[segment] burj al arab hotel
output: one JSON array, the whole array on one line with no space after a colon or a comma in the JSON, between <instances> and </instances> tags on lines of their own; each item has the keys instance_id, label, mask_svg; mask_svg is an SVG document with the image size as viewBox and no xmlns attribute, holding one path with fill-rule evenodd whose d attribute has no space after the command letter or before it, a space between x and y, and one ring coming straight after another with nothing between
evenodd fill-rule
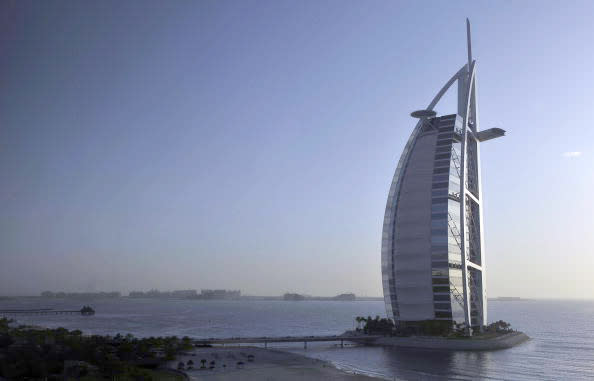
<instances>
[{"instance_id":1,"label":"burj al arab hotel","mask_svg":"<svg viewBox=\"0 0 594 381\"><path fill-rule=\"evenodd\" d=\"M477 85L476 62L471 56L470 24L467 19L467 38L468 60L445 84L425 109L413 112L411 116L419 119L401 155L389 190L383 226L382 243L382 281L387 314L398 326L413 327L425 321L441 321L445 324L463 326L470 335L473 330L482 330L487 320L486 273L483 233L481 174L480 167L480 143L503 136L506 132L498 127L480 131L476 89ZM442 97L450 89L457 92L457 109L439 116L434 109Z\"/></svg>"}]
</instances>

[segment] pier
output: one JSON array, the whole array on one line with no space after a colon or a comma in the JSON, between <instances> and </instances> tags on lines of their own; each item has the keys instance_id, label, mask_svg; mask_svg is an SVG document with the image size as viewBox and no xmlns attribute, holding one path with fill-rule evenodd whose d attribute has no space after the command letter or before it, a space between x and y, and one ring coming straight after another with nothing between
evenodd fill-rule
<instances>
[{"instance_id":1,"label":"pier","mask_svg":"<svg viewBox=\"0 0 594 381\"><path fill-rule=\"evenodd\" d=\"M94 315L95 311L89 306L85 306L79 310L55 310L50 308L38 309L8 309L0 310L0 315L66 315L79 314L85 316Z\"/></svg>"},{"instance_id":2,"label":"pier","mask_svg":"<svg viewBox=\"0 0 594 381\"><path fill-rule=\"evenodd\" d=\"M377 335L347 336L334 336L298 336L276 337L249 337L243 338L239 337L225 338L195 339L193 340L193 344L197 346L210 345L241 344L263 344L266 349L269 343L303 343L306 350L308 342L340 342L341 347L343 347L345 341L363 344L370 343L384 336Z\"/></svg>"}]
</instances>

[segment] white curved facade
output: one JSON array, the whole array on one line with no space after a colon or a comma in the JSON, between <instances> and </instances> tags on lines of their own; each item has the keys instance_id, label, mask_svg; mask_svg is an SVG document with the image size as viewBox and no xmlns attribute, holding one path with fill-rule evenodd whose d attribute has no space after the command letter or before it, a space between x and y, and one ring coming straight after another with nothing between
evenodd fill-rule
<instances>
[{"instance_id":1,"label":"white curved facade","mask_svg":"<svg viewBox=\"0 0 594 381\"><path fill-rule=\"evenodd\" d=\"M452 114L421 119L415 127L405 147L397 166L388 196L384 220L382 240L382 279L387 315L398 324L430 320L442 320L480 329L486 324L487 314L486 281L482 224L482 197L480 183L479 145L481 141L504 135L504 130L494 129L480 132L477 109L475 64L470 55L470 30L468 25L469 61L451 78L430 103L426 110L432 110L447 90L457 83L458 107Z\"/></svg>"}]
</instances>

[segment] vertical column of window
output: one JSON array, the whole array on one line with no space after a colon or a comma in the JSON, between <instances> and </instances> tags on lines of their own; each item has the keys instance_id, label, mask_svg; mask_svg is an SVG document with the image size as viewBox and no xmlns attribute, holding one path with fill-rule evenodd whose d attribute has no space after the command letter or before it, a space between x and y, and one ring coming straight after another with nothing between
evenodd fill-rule
<instances>
[{"instance_id":1,"label":"vertical column of window","mask_svg":"<svg viewBox=\"0 0 594 381\"><path fill-rule=\"evenodd\" d=\"M468 249L468 258L474 263L481 265L481 261L480 224L480 215L479 206L472 198L468 197L466 199L466 223L468 227L468 233L466 238L466 242Z\"/></svg>"},{"instance_id":2,"label":"vertical column of window","mask_svg":"<svg viewBox=\"0 0 594 381\"><path fill-rule=\"evenodd\" d=\"M451 147L450 154L451 160L450 165L451 167L449 181L449 195L453 198L460 198L460 178L461 172L460 168L461 162L460 157L461 159L461 142L454 140Z\"/></svg>"},{"instance_id":3,"label":"vertical column of window","mask_svg":"<svg viewBox=\"0 0 594 381\"><path fill-rule=\"evenodd\" d=\"M463 290L462 269L454 269L450 268L449 275L450 273L449 280L450 294L453 296L451 304L452 312L452 320L457 323L461 323L465 322L464 302L463 297Z\"/></svg>"},{"instance_id":4,"label":"vertical column of window","mask_svg":"<svg viewBox=\"0 0 594 381\"><path fill-rule=\"evenodd\" d=\"M460 221L460 209L459 202L450 199L448 203L448 260L450 268L461 268L462 260L461 239L460 229L458 226L458 221Z\"/></svg>"},{"instance_id":5,"label":"vertical column of window","mask_svg":"<svg viewBox=\"0 0 594 381\"><path fill-rule=\"evenodd\" d=\"M452 320L458 323L465 320L463 293L462 274L461 234L460 219L460 193L461 157L462 119L458 116L452 126L454 133L451 148L450 174L449 178L448 201L448 261L450 288L452 315Z\"/></svg>"},{"instance_id":6,"label":"vertical column of window","mask_svg":"<svg viewBox=\"0 0 594 381\"><path fill-rule=\"evenodd\" d=\"M450 155L451 159L449 164L450 166L448 190L448 251L451 268L461 268L461 227L459 226L460 216L459 207L460 209L460 157L461 143L458 136L454 132L454 137L450 149ZM456 124L452 124L452 130L456 131L459 123L456 119Z\"/></svg>"},{"instance_id":7,"label":"vertical column of window","mask_svg":"<svg viewBox=\"0 0 594 381\"><path fill-rule=\"evenodd\" d=\"M469 267L469 277L470 299L471 326L479 326L482 320L482 313L483 315L482 306L482 275L480 271Z\"/></svg>"},{"instance_id":8,"label":"vertical column of window","mask_svg":"<svg viewBox=\"0 0 594 381\"><path fill-rule=\"evenodd\" d=\"M463 128L463 119L458 114L453 124L453 141L451 147L451 157L448 196L449 196L448 213L449 228L448 245L449 288L451 297L452 319L455 324L461 324L465 322L466 317L463 292L464 292L462 265L461 237L460 232L464 227L460 226L460 208L461 196L460 192L461 176L461 152Z\"/></svg>"},{"instance_id":9,"label":"vertical column of window","mask_svg":"<svg viewBox=\"0 0 594 381\"><path fill-rule=\"evenodd\" d=\"M451 166L450 177L449 194L455 198L459 198L460 194L461 156L462 126L463 122L461 117L458 115L453 126L454 138L451 147Z\"/></svg>"},{"instance_id":10,"label":"vertical column of window","mask_svg":"<svg viewBox=\"0 0 594 381\"><path fill-rule=\"evenodd\" d=\"M432 199L431 233L432 255L432 276L435 319L451 320L452 316L448 269L448 196L451 155L451 147L453 136L455 115L440 118L437 124L438 132L434 160Z\"/></svg>"},{"instance_id":11,"label":"vertical column of window","mask_svg":"<svg viewBox=\"0 0 594 381\"><path fill-rule=\"evenodd\" d=\"M466 185L467 189L478 199L478 170L477 143L475 139L469 136L466 143L467 148L466 151L467 154L466 159L467 178Z\"/></svg>"}]
</instances>

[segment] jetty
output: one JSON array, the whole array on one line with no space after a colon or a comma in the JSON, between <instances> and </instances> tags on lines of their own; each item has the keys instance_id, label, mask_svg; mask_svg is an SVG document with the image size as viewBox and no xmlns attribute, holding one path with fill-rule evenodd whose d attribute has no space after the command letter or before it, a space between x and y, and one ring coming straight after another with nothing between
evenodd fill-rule
<instances>
[{"instance_id":1,"label":"jetty","mask_svg":"<svg viewBox=\"0 0 594 381\"><path fill-rule=\"evenodd\" d=\"M275 337L243 337L221 338L195 339L192 341L195 346L235 344L263 344L266 349L269 343L303 343L305 348L307 348L307 342L340 342L341 347L343 347L345 341L363 344L370 344L384 336L376 335L346 336L331 335L333 336L297 336Z\"/></svg>"},{"instance_id":2,"label":"jetty","mask_svg":"<svg viewBox=\"0 0 594 381\"><path fill-rule=\"evenodd\" d=\"M80 310L57 310L49 308L35 309L4 309L0 310L0 315L69 315L78 314L86 316L94 315L95 311L91 307L87 306L83 306Z\"/></svg>"}]
</instances>

